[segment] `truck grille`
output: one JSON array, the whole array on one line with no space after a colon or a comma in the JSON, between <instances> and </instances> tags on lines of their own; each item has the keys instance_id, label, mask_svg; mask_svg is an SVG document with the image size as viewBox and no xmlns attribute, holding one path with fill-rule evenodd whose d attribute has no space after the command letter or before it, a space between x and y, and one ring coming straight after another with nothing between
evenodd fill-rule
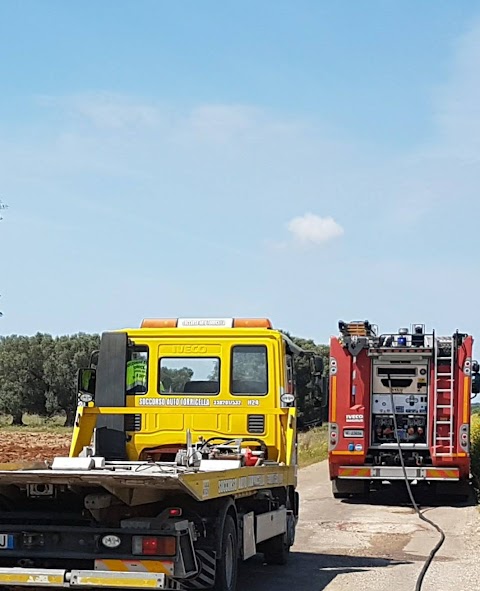
<instances>
[{"instance_id":1,"label":"truck grille","mask_svg":"<svg viewBox=\"0 0 480 591\"><path fill-rule=\"evenodd\" d=\"M142 414L130 414L125 416L125 431L132 431L136 432L141 431L142 425Z\"/></svg>"},{"instance_id":2,"label":"truck grille","mask_svg":"<svg viewBox=\"0 0 480 591\"><path fill-rule=\"evenodd\" d=\"M256 434L260 434L264 433L265 429L265 415L248 415L247 420L247 429L249 433Z\"/></svg>"}]
</instances>

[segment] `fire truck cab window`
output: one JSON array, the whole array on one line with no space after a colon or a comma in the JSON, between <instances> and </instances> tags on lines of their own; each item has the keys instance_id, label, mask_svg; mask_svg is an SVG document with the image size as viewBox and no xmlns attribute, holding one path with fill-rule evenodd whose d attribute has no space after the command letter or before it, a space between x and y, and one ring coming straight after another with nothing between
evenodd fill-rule
<instances>
[{"instance_id":1,"label":"fire truck cab window","mask_svg":"<svg viewBox=\"0 0 480 591\"><path fill-rule=\"evenodd\" d=\"M265 346L256 346L242 345L232 347L231 370L231 383L230 387L232 395L266 395L268 392L267 350Z\"/></svg>"},{"instance_id":2,"label":"fire truck cab window","mask_svg":"<svg viewBox=\"0 0 480 591\"><path fill-rule=\"evenodd\" d=\"M159 367L159 377L158 392L161 394L174 394L215 395L219 393L220 389L220 360L217 358L193 357L169 358L160 358Z\"/></svg>"}]
</instances>

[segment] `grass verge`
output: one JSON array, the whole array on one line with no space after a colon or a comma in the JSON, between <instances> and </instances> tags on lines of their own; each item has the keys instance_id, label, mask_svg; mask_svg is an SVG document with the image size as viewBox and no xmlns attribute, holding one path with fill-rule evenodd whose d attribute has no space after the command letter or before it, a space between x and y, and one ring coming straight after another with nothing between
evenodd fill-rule
<instances>
[{"instance_id":1,"label":"grass verge","mask_svg":"<svg viewBox=\"0 0 480 591\"><path fill-rule=\"evenodd\" d=\"M12 417L9 415L0 415L0 428L4 431L21 431L50 432L67 433L72 431L72 428L64 426L65 421L65 417L59 415L47 418L32 414L24 414L22 419L23 425L12 425Z\"/></svg>"},{"instance_id":2,"label":"grass verge","mask_svg":"<svg viewBox=\"0 0 480 591\"><path fill-rule=\"evenodd\" d=\"M471 470L475 487L479 492L480 488L480 415L474 414L471 421Z\"/></svg>"},{"instance_id":3,"label":"grass verge","mask_svg":"<svg viewBox=\"0 0 480 591\"><path fill-rule=\"evenodd\" d=\"M328 444L327 440L328 434L328 427L325 425L321 427L315 428L305 433L300 433L298 439L298 450L299 466L302 468L326 459L328 454Z\"/></svg>"}]
</instances>

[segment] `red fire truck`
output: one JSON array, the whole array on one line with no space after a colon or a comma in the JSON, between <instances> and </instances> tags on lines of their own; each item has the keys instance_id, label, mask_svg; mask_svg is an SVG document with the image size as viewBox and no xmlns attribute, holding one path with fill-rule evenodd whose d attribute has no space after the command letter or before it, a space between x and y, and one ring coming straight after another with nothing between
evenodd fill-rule
<instances>
[{"instance_id":1,"label":"red fire truck","mask_svg":"<svg viewBox=\"0 0 480 591\"><path fill-rule=\"evenodd\" d=\"M378 328L367 321L346 323L342 321L338 323L340 335L330 338L329 465L333 496L337 498L368 495L371 486L403 480L407 477L409 481L430 487L437 494L467 494L470 474L470 428L471 394L480 392L479 364L472 359L473 336L456 331L452 336L438 336L434 332L427 334L424 325L418 324L391 334L379 334Z\"/></svg>"}]
</instances>

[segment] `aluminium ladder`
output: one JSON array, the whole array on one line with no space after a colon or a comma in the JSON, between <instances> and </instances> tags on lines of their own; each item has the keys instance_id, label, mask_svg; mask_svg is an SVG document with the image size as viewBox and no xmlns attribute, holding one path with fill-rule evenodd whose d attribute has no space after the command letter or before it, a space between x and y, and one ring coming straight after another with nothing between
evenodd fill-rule
<instances>
[{"instance_id":1,"label":"aluminium ladder","mask_svg":"<svg viewBox=\"0 0 480 591\"><path fill-rule=\"evenodd\" d=\"M434 347L434 395L433 399L434 411L434 426L433 441L434 455L439 456L448 456L454 453L454 408L455 376L455 339L452 337L436 337ZM438 417L438 410L442 410L444 416ZM442 451L437 452L437 448L443 448ZM439 382L442 382L442 387L439 389ZM439 405L439 399L443 400ZM449 416L445 416L445 410Z\"/></svg>"}]
</instances>

